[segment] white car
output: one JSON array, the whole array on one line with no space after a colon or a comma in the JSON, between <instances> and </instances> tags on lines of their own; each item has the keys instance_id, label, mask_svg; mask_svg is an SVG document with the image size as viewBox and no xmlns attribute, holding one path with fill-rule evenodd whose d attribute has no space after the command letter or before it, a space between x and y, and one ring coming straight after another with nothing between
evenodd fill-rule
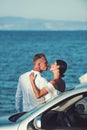
<instances>
[{"instance_id":1,"label":"white car","mask_svg":"<svg viewBox=\"0 0 87 130\"><path fill-rule=\"evenodd\" d=\"M52 99L45 103L36 107L29 112L27 112L17 113L7 117L0 117L0 130L70 130L87 130L87 83L83 84L81 84L77 86L72 90L67 91L58 95L58 96L53 99Z\"/></svg>"}]
</instances>

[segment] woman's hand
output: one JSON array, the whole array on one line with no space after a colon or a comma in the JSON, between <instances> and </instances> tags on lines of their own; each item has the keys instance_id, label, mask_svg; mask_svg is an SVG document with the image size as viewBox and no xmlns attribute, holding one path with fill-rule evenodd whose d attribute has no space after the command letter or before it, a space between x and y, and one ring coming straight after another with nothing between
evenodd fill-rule
<instances>
[{"instance_id":1,"label":"woman's hand","mask_svg":"<svg viewBox=\"0 0 87 130\"><path fill-rule=\"evenodd\" d=\"M35 80L37 76L38 75L34 75L33 71L29 76L29 78L31 82L34 81L35 81Z\"/></svg>"}]
</instances>

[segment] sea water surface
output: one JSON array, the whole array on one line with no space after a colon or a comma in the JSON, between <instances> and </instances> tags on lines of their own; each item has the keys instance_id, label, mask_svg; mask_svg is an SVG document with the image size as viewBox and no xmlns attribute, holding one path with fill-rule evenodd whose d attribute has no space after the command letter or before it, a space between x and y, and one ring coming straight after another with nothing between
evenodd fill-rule
<instances>
[{"instance_id":1,"label":"sea water surface","mask_svg":"<svg viewBox=\"0 0 87 130\"><path fill-rule=\"evenodd\" d=\"M15 95L19 76L23 73L32 69L33 68L33 64L32 60L34 55L37 53L43 53L45 54L47 58L49 63L51 64L57 59L61 59L66 61L68 65L68 68L65 74L64 80L65 80L67 88L71 88L78 84L79 84L79 82L78 78L82 75L87 72L87 31L0 31L0 115L5 115L9 113L13 113L16 112L15 107ZM44 72L45 77L49 80L52 79L52 75L50 71L49 70L46 72Z\"/></svg>"}]
</instances>

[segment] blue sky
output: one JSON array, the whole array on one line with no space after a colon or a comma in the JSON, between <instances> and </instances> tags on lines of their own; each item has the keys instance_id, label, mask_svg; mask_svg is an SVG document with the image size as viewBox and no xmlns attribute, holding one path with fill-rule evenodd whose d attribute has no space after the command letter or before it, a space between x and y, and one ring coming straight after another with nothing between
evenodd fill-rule
<instances>
[{"instance_id":1,"label":"blue sky","mask_svg":"<svg viewBox=\"0 0 87 130\"><path fill-rule=\"evenodd\" d=\"M82 21L87 21L87 0L0 0L0 17L5 16L19 16L27 18L36 18L43 19L60 20L65 20Z\"/></svg>"}]
</instances>

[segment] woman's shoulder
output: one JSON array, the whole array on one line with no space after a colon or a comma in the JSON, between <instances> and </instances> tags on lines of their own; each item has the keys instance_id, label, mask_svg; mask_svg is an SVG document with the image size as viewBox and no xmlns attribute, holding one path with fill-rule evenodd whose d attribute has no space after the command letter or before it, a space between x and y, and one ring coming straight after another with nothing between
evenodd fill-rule
<instances>
[{"instance_id":1,"label":"woman's shoulder","mask_svg":"<svg viewBox=\"0 0 87 130\"><path fill-rule=\"evenodd\" d=\"M65 91L65 81L64 80L60 78L57 83L56 85L56 89L57 89L62 92Z\"/></svg>"}]
</instances>

